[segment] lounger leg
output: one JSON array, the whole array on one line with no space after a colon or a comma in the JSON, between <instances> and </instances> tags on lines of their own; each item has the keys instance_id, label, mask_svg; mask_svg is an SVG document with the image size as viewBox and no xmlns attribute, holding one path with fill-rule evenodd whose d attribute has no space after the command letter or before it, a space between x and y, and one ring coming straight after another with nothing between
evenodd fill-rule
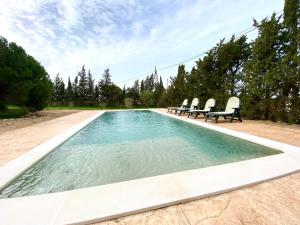
<instances>
[{"instance_id":1,"label":"lounger leg","mask_svg":"<svg viewBox=\"0 0 300 225\"><path fill-rule=\"evenodd\" d=\"M216 115L216 119L215 121L217 124L219 116L220 115Z\"/></svg>"},{"instance_id":2,"label":"lounger leg","mask_svg":"<svg viewBox=\"0 0 300 225\"><path fill-rule=\"evenodd\" d=\"M195 118L196 120L199 114L197 111Z\"/></svg>"},{"instance_id":3,"label":"lounger leg","mask_svg":"<svg viewBox=\"0 0 300 225\"><path fill-rule=\"evenodd\" d=\"M240 117L240 112L238 110L237 114L238 114L239 121L242 122L241 115Z\"/></svg>"},{"instance_id":4,"label":"lounger leg","mask_svg":"<svg viewBox=\"0 0 300 225\"><path fill-rule=\"evenodd\" d=\"M206 117L205 121L206 123L209 117L209 114L207 114Z\"/></svg>"}]
</instances>

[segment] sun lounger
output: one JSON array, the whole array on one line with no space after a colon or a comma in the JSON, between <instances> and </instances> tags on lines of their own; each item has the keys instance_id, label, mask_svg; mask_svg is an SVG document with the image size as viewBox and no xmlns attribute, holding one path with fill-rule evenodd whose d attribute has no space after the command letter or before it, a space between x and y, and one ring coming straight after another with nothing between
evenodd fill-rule
<instances>
[{"instance_id":1,"label":"sun lounger","mask_svg":"<svg viewBox=\"0 0 300 225\"><path fill-rule=\"evenodd\" d=\"M197 109L199 101L198 98L194 98L192 101L190 108L178 108L175 112L175 114L180 115L183 113L184 115L187 111L188 113L190 110Z\"/></svg>"},{"instance_id":2,"label":"sun lounger","mask_svg":"<svg viewBox=\"0 0 300 225\"><path fill-rule=\"evenodd\" d=\"M215 112L211 112L207 113L206 118L206 122L208 118L209 119L215 119L216 123L218 122L218 118L221 116L223 116L225 120L229 118L231 123L234 119L240 120L238 121L242 122L242 120L240 114L240 99L236 97L230 97L228 100L225 111Z\"/></svg>"},{"instance_id":3,"label":"sun lounger","mask_svg":"<svg viewBox=\"0 0 300 225\"><path fill-rule=\"evenodd\" d=\"M179 107L170 107L166 108L169 110L166 112L171 113L172 113L173 109L175 111L180 108L187 108L188 103L188 99L184 99L184 100L181 106Z\"/></svg>"},{"instance_id":4,"label":"sun lounger","mask_svg":"<svg viewBox=\"0 0 300 225\"><path fill-rule=\"evenodd\" d=\"M198 115L202 113L204 116L205 117L207 113L212 111L215 106L216 102L215 99L211 98L207 100L205 105L204 109L200 110L202 109L195 109L189 110L189 114L188 117L189 117L194 114L195 114L195 120L198 116Z\"/></svg>"}]
</instances>

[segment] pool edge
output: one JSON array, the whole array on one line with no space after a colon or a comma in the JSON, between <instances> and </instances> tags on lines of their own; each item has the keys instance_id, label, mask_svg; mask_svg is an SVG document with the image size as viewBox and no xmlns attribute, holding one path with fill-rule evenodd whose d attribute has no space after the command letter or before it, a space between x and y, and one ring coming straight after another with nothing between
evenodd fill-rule
<instances>
[{"instance_id":1,"label":"pool edge","mask_svg":"<svg viewBox=\"0 0 300 225\"><path fill-rule=\"evenodd\" d=\"M300 158L300 149L299 147L278 142L248 134L234 131L234 135L217 130L216 131L243 139L250 138L255 144L255 138L265 146L282 151L283 153L264 157L210 167L185 171L128 181L56 193L8 199L0 199L0 209L4 214L1 220L6 224L14 224L27 223L24 221L31 221L31 224L83 224L103 221L159 208L223 193L291 174L300 171L300 166L297 162ZM214 172L216 177L222 175L223 169L227 169L223 175L229 179L220 180L227 182L232 181L224 187L219 181L211 179L205 175L210 174ZM75 132L60 142L60 144L105 112L110 110L106 110L82 122L90 121ZM185 118L167 114L169 116L198 125L203 122L190 120ZM99 202L106 198L105 207L99 206ZM144 184L145 190L142 188L130 189L130 188ZM243 173L248 170L249 174L244 178L240 170L241 168ZM143 202L139 202L150 194L151 198ZM183 186L182 191L173 185ZM111 209L115 213L108 213L107 207ZM153 199L160 195L161 198L153 202ZM18 209L17 205L22 205L23 211ZM55 210L44 212L48 209L54 207ZM152 111L166 115L166 113L159 112L154 109ZM19 214L15 219L8 215L15 215ZM224 132L232 129L221 128ZM219 129L216 125L206 124ZM129 195L134 199L127 199ZM267 145L276 146L276 149ZM80 123L70 128L77 127ZM240 176L241 180L235 180ZM228 175L229 171L233 172ZM251 179L247 179L249 175ZM198 178L197 182L194 178ZM143 193L139 193L141 189ZM242 135L243 137L235 136ZM117 200L115 196L119 197Z\"/></svg>"}]
</instances>

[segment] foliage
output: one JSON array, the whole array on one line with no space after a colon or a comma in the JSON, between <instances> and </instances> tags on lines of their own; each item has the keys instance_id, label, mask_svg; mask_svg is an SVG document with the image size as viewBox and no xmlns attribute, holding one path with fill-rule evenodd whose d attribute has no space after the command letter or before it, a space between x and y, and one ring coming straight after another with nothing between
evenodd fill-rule
<instances>
[{"instance_id":1,"label":"foliage","mask_svg":"<svg viewBox=\"0 0 300 225\"><path fill-rule=\"evenodd\" d=\"M238 38L234 36L227 42L223 39L207 52L203 58L198 60L190 72L184 72L184 65L179 65L177 76L171 78L171 84L163 95L159 101L161 105L179 105L185 97L191 99L195 97L199 98L201 107L203 107L207 99L212 97L217 100L217 108L224 108L227 100L230 96L239 96L242 100L242 109L243 116L252 119L269 119L275 121L280 121L294 123L300 123L300 59L299 50L300 46L299 42L300 38L300 14L299 1L289 0L285 0L284 13L283 17L273 14L270 18L266 18L259 22L254 19L254 25L258 30L258 36L254 41L247 43L246 37L242 36Z\"/></svg>"},{"instance_id":2,"label":"foliage","mask_svg":"<svg viewBox=\"0 0 300 225\"><path fill-rule=\"evenodd\" d=\"M47 105L51 94L52 85L48 75L44 67L31 56L26 54L25 50L22 47L18 46L14 43L9 43L4 37L0 37L0 109L6 109L8 104L12 104L23 107L26 107L32 111L41 109Z\"/></svg>"},{"instance_id":3,"label":"foliage","mask_svg":"<svg viewBox=\"0 0 300 225\"><path fill-rule=\"evenodd\" d=\"M7 109L3 110L0 110L0 118L2 119L13 118L17 118L25 115L29 112L26 108L22 107L16 107L8 106Z\"/></svg>"}]
</instances>

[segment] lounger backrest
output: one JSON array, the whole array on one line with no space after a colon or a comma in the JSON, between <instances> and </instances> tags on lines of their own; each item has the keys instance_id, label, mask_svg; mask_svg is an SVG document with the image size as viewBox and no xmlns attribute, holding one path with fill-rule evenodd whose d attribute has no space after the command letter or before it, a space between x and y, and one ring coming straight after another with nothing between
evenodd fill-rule
<instances>
[{"instance_id":1,"label":"lounger backrest","mask_svg":"<svg viewBox=\"0 0 300 225\"><path fill-rule=\"evenodd\" d=\"M213 106L214 108L216 103L215 99L211 98L207 100L204 108L205 111L210 111L210 110Z\"/></svg>"},{"instance_id":2,"label":"lounger backrest","mask_svg":"<svg viewBox=\"0 0 300 225\"><path fill-rule=\"evenodd\" d=\"M189 108L193 109L198 106L199 101L198 98L195 98L192 100L191 107Z\"/></svg>"},{"instance_id":3,"label":"lounger backrest","mask_svg":"<svg viewBox=\"0 0 300 225\"><path fill-rule=\"evenodd\" d=\"M181 107L187 107L188 103L188 99L184 99L184 100Z\"/></svg>"},{"instance_id":4,"label":"lounger backrest","mask_svg":"<svg viewBox=\"0 0 300 225\"><path fill-rule=\"evenodd\" d=\"M236 97L230 97L228 100L226 107L225 112L232 113L233 113L235 108L239 108L240 106L240 99Z\"/></svg>"}]
</instances>

